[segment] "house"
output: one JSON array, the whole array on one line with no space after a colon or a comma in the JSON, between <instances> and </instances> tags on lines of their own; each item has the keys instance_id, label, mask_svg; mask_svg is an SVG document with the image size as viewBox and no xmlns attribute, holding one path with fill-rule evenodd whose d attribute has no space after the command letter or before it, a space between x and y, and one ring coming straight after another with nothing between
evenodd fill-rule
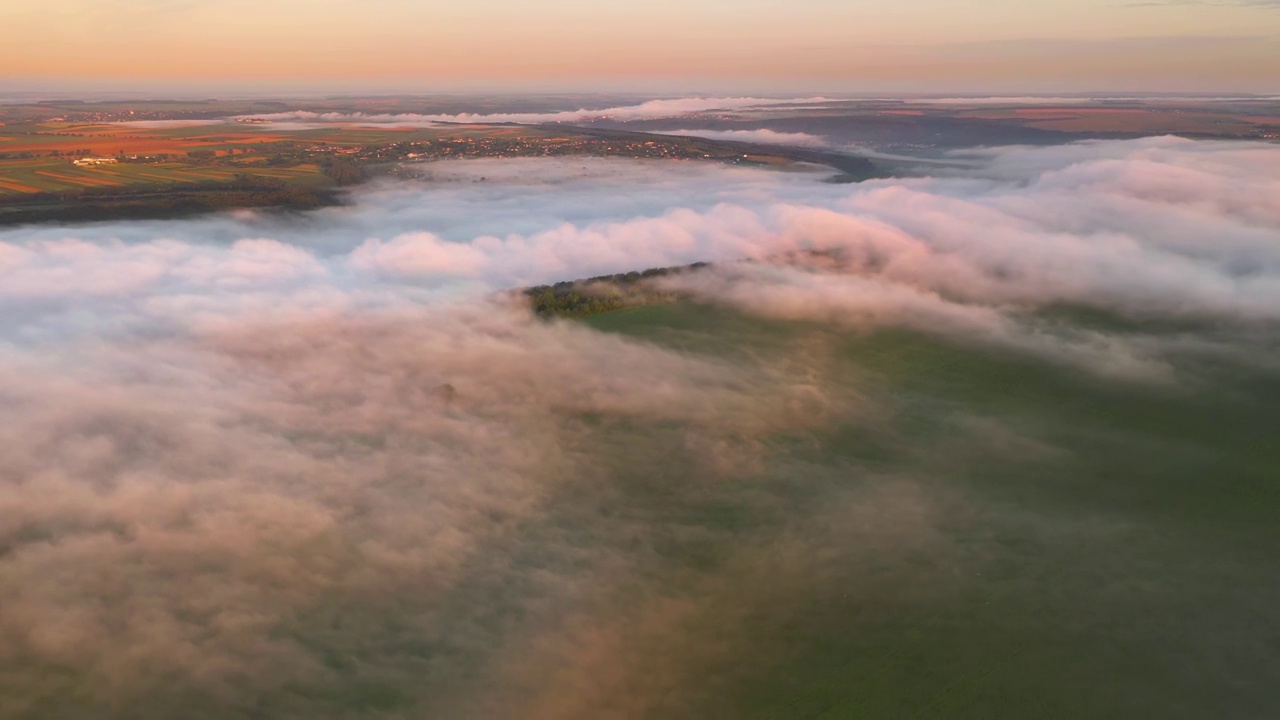
<instances>
[{"instance_id":1,"label":"house","mask_svg":"<svg viewBox=\"0 0 1280 720\"><path fill-rule=\"evenodd\" d=\"M117 158L107 157L84 157L73 161L74 165L79 166L93 166L107 164L114 164L118 162Z\"/></svg>"}]
</instances>

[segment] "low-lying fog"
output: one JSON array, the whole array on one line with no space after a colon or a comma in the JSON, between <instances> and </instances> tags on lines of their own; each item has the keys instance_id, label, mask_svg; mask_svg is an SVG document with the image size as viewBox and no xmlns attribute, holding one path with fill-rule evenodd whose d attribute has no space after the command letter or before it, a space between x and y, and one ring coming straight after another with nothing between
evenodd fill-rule
<instances>
[{"instance_id":1,"label":"low-lying fog","mask_svg":"<svg viewBox=\"0 0 1280 720\"><path fill-rule=\"evenodd\" d=\"M831 427L857 427L874 435L894 420L822 345L879 328L900 329L1126 386L1172 388L1206 382L1179 364L1193 355L1274 378L1280 305L1280 146L1162 139L970 151L971 172L833 185L824 170L767 171L691 163L612 160L472 160L419 166L423 179L358 188L350 205L292 217L252 211L190 220L5 228L0 240L0 718L321 717L699 717L728 691L723 668L756 669L752 628L787 614L792 591L850 596L810 574L845 578L878 605L932 596L932 580L977 561L947 533L973 508L903 468L879 467L874 484L840 485L857 468L819 455ZM502 289L701 260L714 268L663 282L729 315L809 324L814 342L752 349L733 340L769 330L727 330L715 352L700 348L696 327L665 343L572 322L539 320ZM1054 453L974 417L972 431L1012 453ZM873 578L909 559L919 573L890 588Z\"/></svg>"}]
</instances>

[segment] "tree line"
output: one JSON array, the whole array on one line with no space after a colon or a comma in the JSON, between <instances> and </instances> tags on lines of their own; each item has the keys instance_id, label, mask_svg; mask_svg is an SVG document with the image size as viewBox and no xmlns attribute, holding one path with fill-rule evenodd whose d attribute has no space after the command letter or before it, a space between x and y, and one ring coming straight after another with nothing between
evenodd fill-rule
<instances>
[{"instance_id":1,"label":"tree line","mask_svg":"<svg viewBox=\"0 0 1280 720\"><path fill-rule=\"evenodd\" d=\"M646 282L658 278L687 273L709 267L709 263L699 262L688 265L663 267L556 283L525 288L521 293L527 298L536 314L543 317L584 317L678 299L675 293L656 291L646 286Z\"/></svg>"}]
</instances>

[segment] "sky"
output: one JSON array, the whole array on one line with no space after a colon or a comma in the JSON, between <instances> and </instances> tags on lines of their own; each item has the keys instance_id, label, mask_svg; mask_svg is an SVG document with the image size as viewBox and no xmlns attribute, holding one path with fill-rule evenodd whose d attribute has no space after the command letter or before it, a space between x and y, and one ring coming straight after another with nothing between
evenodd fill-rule
<instances>
[{"instance_id":1,"label":"sky","mask_svg":"<svg viewBox=\"0 0 1280 720\"><path fill-rule=\"evenodd\" d=\"M643 3L590 0L435 0L62 0L57 3L12 0L0 4L0 84L19 89L74 87L196 87L274 90L553 90L849 92L1121 91L1274 92L1280 89L1280 0L742 0L651 0Z\"/></svg>"}]
</instances>

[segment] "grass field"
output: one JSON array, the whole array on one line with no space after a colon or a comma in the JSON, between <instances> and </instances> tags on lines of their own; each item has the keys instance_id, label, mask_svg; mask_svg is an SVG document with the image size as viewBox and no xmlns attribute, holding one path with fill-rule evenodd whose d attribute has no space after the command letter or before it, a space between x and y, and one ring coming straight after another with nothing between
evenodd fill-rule
<instances>
[{"instance_id":1,"label":"grass field","mask_svg":"<svg viewBox=\"0 0 1280 720\"><path fill-rule=\"evenodd\" d=\"M623 502L626 515L675 518L702 528L698 543L675 543L667 563L700 568L715 579L698 586L672 568L668 593L702 598L665 640L639 651L656 672L691 647L716 648L683 670L652 717L793 719L896 718L1262 718L1270 715L1280 679L1280 486L1280 448L1269 429L1280 427L1280 376L1188 357L1176 361L1187 381L1171 386L1108 381L1073 369L956 345L901 331L848 335L830 328L767 322L691 305L668 305L597 316L584 321L595 328L722 360L791 367L859 409L813 444L775 438L761 471L709 492L681 491L676 483L657 496L643 477Z\"/></svg>"},{"instance_id":2,"label":"grass field","mask_svg":"<svg viewBox=\"0 0 1280 720\"><path fill-rule=\"evenodd\" d=\"M0 160L0 196L42 192L57 192L87 188L186 184L230 181L241 175L258 178L280 179L308 187L324 186L329 183L318 165L311 164L288 168L277 168L248 165L234 167L216 166L200 166L179 162L147 163L121 163L92 167L79 167L64 159L54 158Z\"/></svg>"}]
</instances>

